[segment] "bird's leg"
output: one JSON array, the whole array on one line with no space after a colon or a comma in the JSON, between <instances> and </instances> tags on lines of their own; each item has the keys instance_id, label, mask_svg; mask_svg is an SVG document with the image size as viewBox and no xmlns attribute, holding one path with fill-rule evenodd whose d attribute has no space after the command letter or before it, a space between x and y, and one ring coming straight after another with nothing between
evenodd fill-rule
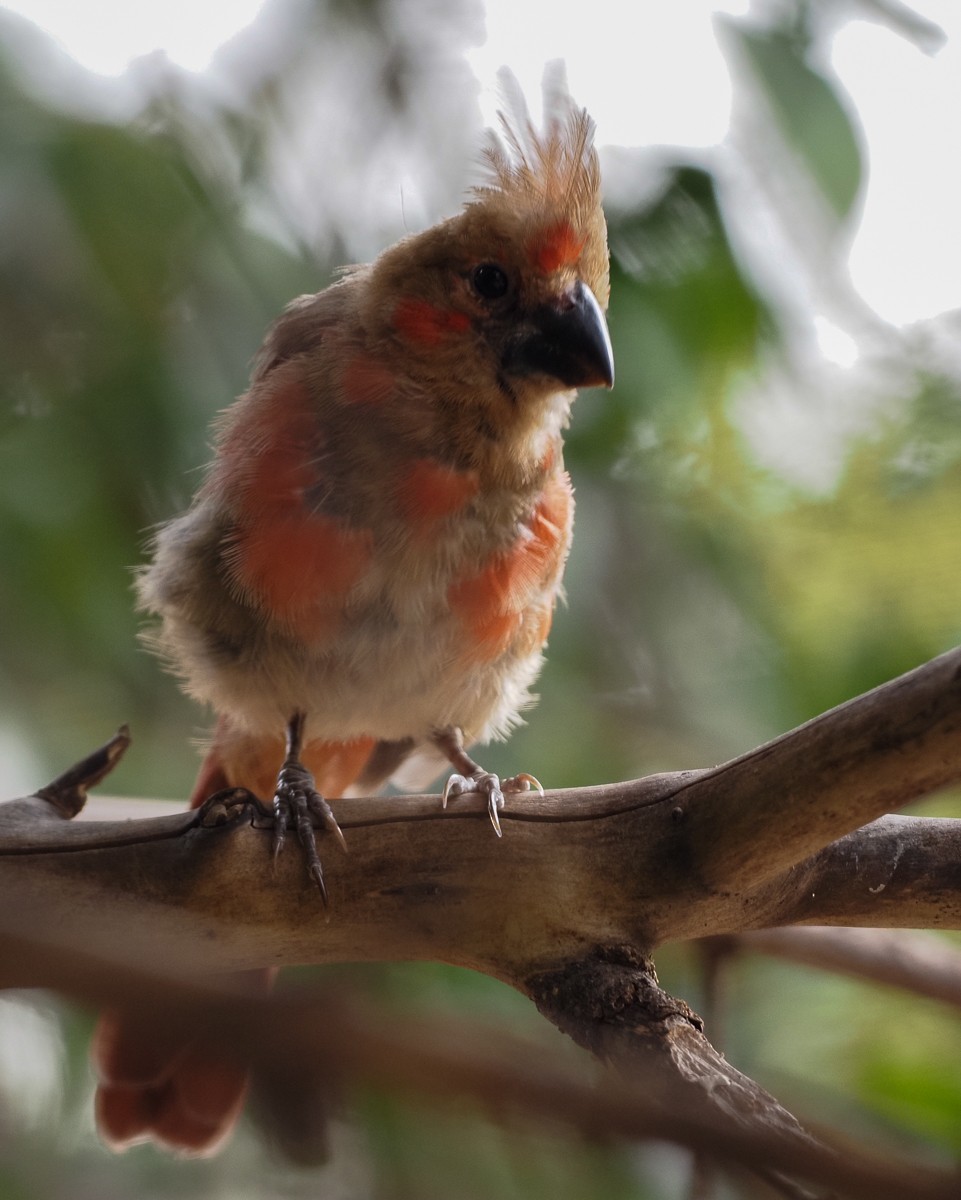
<instances>
[{"instance_id":1,"label":"bird's leg","mask_svg":"<svg viewBox=\"0 0 961 1200\"><path fill-rule=\"evenodd\" d=\"M275 860L283 849L288 823L292 823L305 854L309 874L316 884L326 905L328 900L322 867L317 848L312 816L319 817L323 827L336 837L343 851L347 850L345 839L328 803L317 790L312 773L302 764L301 757L304 738L305 716L301 711L289 718L286 734L286 757L278 775L273 802L274 825L273 854Z\"/></svg>"},{"instance_id":2,"label":"bird's leg","mask_svg":"<svg viewBox=\"0 0 961 1200\"><path fill-rule=\"evenodd\" d=\"M459 727L451 726L435 731L432 736L432 741L444 754L456 771L448 778L442 797L442 804L445 809L449 798L476 791L487 798L488 811L494 830L498 837L502 836L499 813L505 807L505 794L533 790L543 794L543 788L535 777L527 773L518 774L502 781L497 775L486 771L468 755L464 747L463 732Z\"/></svg>"}]
</instances>

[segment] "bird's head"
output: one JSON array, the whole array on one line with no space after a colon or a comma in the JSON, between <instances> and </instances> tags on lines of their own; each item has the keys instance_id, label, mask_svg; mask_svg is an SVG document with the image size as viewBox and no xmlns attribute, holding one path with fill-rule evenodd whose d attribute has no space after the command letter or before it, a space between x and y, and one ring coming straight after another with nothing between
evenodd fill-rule
<instances>
[{"instance_id":1,"label":"bird's head","mask_svg":"<svg viewBox=\"0 0 961 1200\"><path fill-rule=\"evenodd\" d=\"M591 118L563 95L548 114L543 132L536 131L523 111L514 120L502 115L501 134L486 151L489 179L476 189L461 214L403 241L380 257L371 269L379 327L437 378L473 376L478 397L488 387L519 401L540 399L583 386L612 386L614 374L613 357L604 314L609 296L609 264L605 221L600 200L600 177Z\"/></svg>"}]
</instances>

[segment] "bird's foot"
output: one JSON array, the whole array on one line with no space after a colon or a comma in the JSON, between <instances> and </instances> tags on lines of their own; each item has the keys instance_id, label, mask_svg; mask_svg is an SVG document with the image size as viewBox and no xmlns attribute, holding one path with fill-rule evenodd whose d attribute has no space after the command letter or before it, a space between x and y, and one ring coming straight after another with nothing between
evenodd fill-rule
<instances>
[{"instance_id":1,"label":"bird's foot","mask_svg":"<svg viewBox=\"0 0 961 1200\"><path fill-rule=\"evenodd\" d=\"M479 769L466 776L458 773L453 774L448 778L442 797L442 807L446 808L450 798L470 793L478 793L486 797L489 816L494 830L498 837L502 836L499 814L505 807L505 794L534 790L543 796L543 788L535 777L527 773L522 773L501 781L498 775Z\"/></svg>"},{"instance_id":2,"label":"bird's foot","mask_svg":"<svg viewBox=\"0 0 961 1200\"><path fill-rule=\"evenodd\" d=\"M309 876L317 886L326 906L328 899L323 870L317 847L313 818L319 819L320 827L334 836L343 851L347 851L346 841L328 802L317 790L313 776L299 759L303 734L303 718L298 715L292 719L288 728L287 755L278 775L272 806L274 822L273 843L273 857L275 862L285 845L287 829L293 827L305 855Z\"/></svg>"}]
</instances>

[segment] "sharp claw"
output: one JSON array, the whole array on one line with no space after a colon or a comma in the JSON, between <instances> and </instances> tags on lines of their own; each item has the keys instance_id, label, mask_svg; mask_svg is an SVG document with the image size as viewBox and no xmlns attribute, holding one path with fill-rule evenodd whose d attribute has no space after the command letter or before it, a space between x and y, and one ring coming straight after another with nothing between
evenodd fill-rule
<instances>
[{"instance_id":1,"label":"sharp claw","mask_svg":"<svg viewBox=\"0 0 961 1200\"><path fill-rule=\"evenodd\" d=\"M335 838L343 853L349 853L347 843L339 824L332 818L330 823L328 823L327 827L329 831Z\"/></svg>"},{"instance_id":2,"label":"sharp claw","mask_svg":"<svg viewBox=\"0 0 961 1200\"><path fill-rule=\"evenodd\" d=\"M451 775L446 781L441 800L442 809L446 809L452 790L454 781L456 777L455 775Z\"/></svg>"},{"instance_id":3,"label":"sharp claw","mask_svg":"<svg viewBox=\"0 0 961 1200\"><path fill-rule=\"evenodd\" d=\"M324 906L328 908L328 895L320 862L311 863L309 869L309 874L319 889Z\"/></svg>"},{"instance_id":4,"label":"sharp claw","mask_svg":"<svg viewBox=\"0 0 961 1200\"><path fill-rule=\"evenodd\" d=\"M505 794L531 790L544 797L544 789L537 777L525 772L502 781L497 775L487 772L466 753L464 731L461 727L451 725L434 731L432 738L434 745L442 751L454 769L446 782L441 799L441 805L445 810L451 797L474 792L487 797L489 818L498 837L503 836L498 812L505 807Z\"/></svg>"},{"instance_id":5,"label":"sharp claw","mask_svg":"<svg viewBox=\"0 0 961 1200\"><path fill-rule=\"evenodd\" d=\"M526 785L525 790L531 790L544 797L544 789L539 780L531 774L524 772L514 776L510 782L519 784L522 783Z\"/></svg>"},{"instance_id":6,"label":"sharp claw","mask_svg":"<svg viewBox=\"0 0 961 1200\"><path fill-rule=\"evenodd\" d=\"M326 907L328 903L328 895L311 816L318 816L324 830L334 836L343 852L347 852L346 840L327 801L314 790L312 778L301 765L287 763L282 771L273 803L274 826L272 851L275 863L286 843L288 823L292 823L304 854L309 878L315 883Z\"/></svg>"},{"instance_id":7,"label":"sharp claw","mask_svg":"<svg viewBox=\"0 0 961 1200\"><path fill-rule=\"evenodd\" d=\"M478 770L477 774L468 777L455 772L448 778L441 798L442 808L446 809L449 798L471 793L477 793L487 797L489 818L497 836L502 838L503 834L498 812L506 806L504 790L511 790L507 785L517 781L508 779L503 786L497 776ZM528 777L523 777L526 784Z\"/></svg>"},{"instance_id":8,"label":"sharp claw","mask_svg":"<svg viewBox=\"0 0 961 1200\"><path fill-rule=\"evenodd\" d=\"M286 814L283 810L283 806L276 799L273 806L274 818L272 848L272 857L275 865L285 844L286 838Z\"/></svg>"},{"instance_id":9,"label":"sharp claw","mask_svg":"<svg viewBox=\"0 0 961 1200\"><path fill-rule=\"evenodd\" d=\"M310 798L310 806L313 812L320 816L325 830L335 838L341 850L345 853L349 852L345 837L329 805L323 797L314 791Z\"/></svg>"},{"instance_id":10,"label":"sharp claw","mask_svg":"<svg viewBox=\"0 0 961 1200\"><path fill-rule=\"evenodd\" d=\"M503 835L499 819L499 807L503 806L504 802L504 798L502 792L498 789L492 789L489 796L488 805L488 811L492 825L496 834L500 839Z\"/></svg>"},{"instance_id":11,"label":"sharp claw","mask_svg":"<svg viewBox=\"0 0 961 1200\"><path fill-rule=\"evenodd\" d=\"M449 799L474 791L479 790L475 781L455 772L447 780L442 797L442 808L446 809Z\"/></svg>"},{"instance_id":12,"label":"sharp claw","mask_svg":"<svg viewBox=\"0 0 961 1200\"><path fill-rule=\"evenodd\" d=\"M328 897L321 863L317 849L313 828L310 823L305 804L304 809L298 814L297 823L297 834L307 861L308 875L315 883L320 893L325 907L328 903Z\"/></svg>"}]
</instances>

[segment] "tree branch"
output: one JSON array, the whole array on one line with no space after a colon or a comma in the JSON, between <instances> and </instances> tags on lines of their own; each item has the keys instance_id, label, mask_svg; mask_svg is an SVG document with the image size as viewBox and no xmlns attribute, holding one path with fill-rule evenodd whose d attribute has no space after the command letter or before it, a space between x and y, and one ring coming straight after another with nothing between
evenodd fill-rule
<instances>
[{"instance_id":1,"label":"tree branch","mask_svg":"<svg viewBox=\"0 0 961 1200\"><path fill-rule=\"evenodd\" d=\"M761 885L842 835L925 794L959 780L961 769L961 650L954 650L819 716L787 734L699 778L688 788L690 868L711 891L741 886L749 876Z\"/></svg>"},{"instance_id":2,"label":"tree branch","mask_svg":"<svg viewBox=\"0 0 961 1200\"><path fill-rule=\"evenodd\" d=\"M825 924L859 926L961 929L961 821L953 819L908 817L889 815L852 832L746 897L741 929L788 924Z\"/></svg>"},{"instance_id":3,"label":"tree branch","mask_svg":"<svg viewBox=\"0 0 961 1200\"><path fill-rule=\"evenodd\" d=\"M138 972L210 972L299 963L430 959L476 968L528 993L549 1018L603 1058L641 1070L663 1092L664 1108L644 1117L644 1136L677 1137L679 1113L698 1126L689 1144L763 1171L798 1171L807 1180L844 1184L851 1195L894 1195L864 1189L768 1095L728 1065L704 1038L695 1014L660 990L647 957L661 941L789 923L930 924L961 928L961 822L886 817L858 829L878 813L961 779L961 657L961 650L942 657L724 766L572 791L511 797L502 818L504 841L492 838L483 801L465 795L442 811L436 796L336 801L336 811L351 851L346 857L323 846L331 908L321 907L293 841L275 865L270 855L271 819L258 800L241 789L220 793L198 811L131 821L71 821L91 784L100 780L126 746L126 732L34 796L0 806L0 913L30 914L31 929L57 929L59 943L109 962L116 945L143 947ZM2 962L6 986L58 986L56 977L37 977L37 957L20 952ZM949 1195L934 1176L928 1193L913 1174L910 1195ZM605 1118L614 1132L641 1129L612 1111ZM216 1009L225 1029L250 1031L240 1018ZM116 1004L116 996L81 989L73 994Z\"/></svg>"},{"instance_id":4,"label":"tree branch","mask_svg":"<svg viewBox=\"0 0 961 1200\"><path fill-rule=\"evenodd\" d=\"M731 940L733 946L900 989L959 1008L961 1004L961 949L941 938L916 931L853 928L796 927L755 931Z\"/></svg>"},{"instance_id":5,"label":"tree branch","mask_svg":"<svg viewBox=\"0 0 961 1200\"><path fill-rule=\"evenodd\" d=\"M513 983L583 955L597 944L632 944L647 954L662 941L788 923L961 926L961 822L888 817L826 845L890 803L903 803L961 778L961 651L956 651L850 702L743 757L710 771L669 773L623 784L510 798L499 843L486 827L483 805L467 795L442 812L435 796L335 801L351 854L324 853L332 910L305 902L308 882L295 844L271 867L268 820L241 795L228 794L201 812L123 822L70 822L55 805L34 797L0 806L0 902L10 911L40 905L82 945L121 938L134 929L150 939L161 960L223 969L338 960L432 959L473 967Z\"/></svg>"},{"instance_id":6,"label":"tree branch","mask_svg":"<svg viewBox=\"0 0 961 1200\"><path fill-rule=\"evenodd\" d=\"M120 1006L155 1029L187 1030L249 1065L279 1108L276 1117L302 1127L311 1121L299 1108L339 1088L372 1084L441 1105L450 1097L469 1097L503 1122L556 1131L559 1123L590 1139L666 1139L769 1176L779 1173L802 1178L858 1200L954 1200L959 1188L958 1173L915 1162L896 1162L851 1144L835 1150L812 1139L754 1083L738 1073L710 1048L675 1002L663 1003L661 1017L673 1032L675 1073L660 1069L659 1054L642 1033L629 1068L594 1085L540 1047L500 1031L443 1016L406 1014L401 1025L363 997L342 989L297 989L272 995L253 994L232 981L159 970L118 955L77 950L60 937L9 931L9 918L0 918L0 987L10 986L19 972L10 965L20 963L37 982L91 1006ZM617 950L596 956L593 964L614 968L611 993L622 989L623 971L647 973L647 964ZM619 1021L626 1030L637 1018L646 1025L646 1002L628 1004ZM709 1095L702 1067L713 1062L718 1072ZM656 987L649 978L639 986L636 1001ZM31 931L40 924L29 916L25 923ZM762 1105L751 1121L750 1103ZM777 1112L769 1120L768 1100Z\"/></svg>"}]
</instances>

